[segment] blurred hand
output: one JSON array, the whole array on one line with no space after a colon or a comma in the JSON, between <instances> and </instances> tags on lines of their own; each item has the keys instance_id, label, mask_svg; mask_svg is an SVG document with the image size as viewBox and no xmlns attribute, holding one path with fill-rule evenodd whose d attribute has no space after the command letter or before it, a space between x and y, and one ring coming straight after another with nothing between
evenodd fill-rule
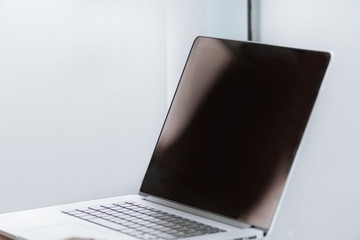
<instances>
[{"instance_id":1,"label":"blurred hand","mask_svg":"<svg viewBox=\"0 0 360 240\"><path fill-rule=\"evenodd\" d=\"M88 239L80 238L70 238L68 239L64 239L67 240L95 240L93 239L86 238ZM0 240L11 240L11 239L0 235Z\"/></svg>"}]
</instances>

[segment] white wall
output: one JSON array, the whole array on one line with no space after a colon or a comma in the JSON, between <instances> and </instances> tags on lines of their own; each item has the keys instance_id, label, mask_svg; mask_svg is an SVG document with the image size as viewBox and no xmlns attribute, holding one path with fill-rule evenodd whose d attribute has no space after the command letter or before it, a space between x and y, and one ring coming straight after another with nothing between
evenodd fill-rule
<instances>
[{"instance_id":1,"label":"white wall","mask_svg":"<svg viewBox=\"0 0 360 240\"><path fill-rule=\"evenodd\" d=\"M305 139L304 145L283 205L269 239L359 239L360 205L360 177L359 173L360 167L360 93L359 70L360 48L360 29L358 25L360 21L360 2L352 0L335 1L321 0L314 1L310 0L291 1L287 0L260 0L259 37L262 42L314 49L330 50L335 53L308 129L308 135Z\"/></svg>"},{"instance_id":2,"label":"white wall","mask_svg":"<svg viewBox=\"0 0 360 240\"><path fill-rule=\"evenodd\" d=\"M165 1L161 0L103 1L23 0L0 0L0 183L1 199L0 212L9 211L68 202L137 192L166 111L166 72L164 68L166 57L165 18L166 20Z\"/></svg>"},{"instance_id":3,"label":"white wall","mask_svg":"<svg viewBox=\"0 0 360 240\"><path fill-rule=\"evenodd\" d=\"M193 39L198 35L207 35L231 38L246 39L246 0L228 0L224 6L222 0L100 0L79 0L75 1L53 0L0 0L0 184L1 198L0 213L10 211L137 192L166 113L167 99L171 100L173 92L178 81Z\"/></svg>"}]
</instances>

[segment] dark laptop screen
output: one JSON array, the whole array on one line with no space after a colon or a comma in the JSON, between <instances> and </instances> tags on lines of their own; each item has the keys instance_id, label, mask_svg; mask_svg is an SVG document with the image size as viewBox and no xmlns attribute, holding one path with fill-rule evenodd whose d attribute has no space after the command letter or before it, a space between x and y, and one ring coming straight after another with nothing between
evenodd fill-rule
<instances>
[{"instance_id":1,"label":"dark laptop screen","mask_svg":"<svg viewBox=\"0 0 360 240\"><path fill-rule=\"evenodd\" d=\"M194 43L181 79L141 188L141 192L171 200L249 223L262 228L269 227L298 147L315 101L330 58L328 53L288 48L252 43L199 37Z\"/></svg>"}]
</instances>

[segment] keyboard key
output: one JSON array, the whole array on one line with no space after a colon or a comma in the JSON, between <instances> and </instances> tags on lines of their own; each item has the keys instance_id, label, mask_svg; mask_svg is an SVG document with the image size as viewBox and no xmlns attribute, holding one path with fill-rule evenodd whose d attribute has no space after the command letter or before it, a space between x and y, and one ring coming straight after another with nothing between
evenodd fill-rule
<instances>
[{"instance_id":1,"label":"keyboard key","mask_svg":"<svg viewBox=\"0 0 360 240\"><path fill-rule=\"evenodd\" d=\"M156 240L159 238L156 236L145 233L136 237L138 237L138 238L146 240Z\"/></svg>"},{"instance_id":2,"label":"keyboard key","mask_svg":"<svg viewBox=\"0 0 360 240\"><path fill-rule=\"evenodd\" d=\"M159 237L165 239L175 239L176 237L172 235L165 233L161 233L157 235Z\"/></svg>"},{"instance_id":3,"label":"keyboard key","mask_svg":"<svg viewBox=\"0 0 360 240\"><path fill-rule=\"evenodd\" d=\"M121 230L125 229L127 228L123 226L106 220L104 219L99 218L95 219L91 219L87 221L91 222L107 227L118 231Z\"/></svg>"}]
</instances>

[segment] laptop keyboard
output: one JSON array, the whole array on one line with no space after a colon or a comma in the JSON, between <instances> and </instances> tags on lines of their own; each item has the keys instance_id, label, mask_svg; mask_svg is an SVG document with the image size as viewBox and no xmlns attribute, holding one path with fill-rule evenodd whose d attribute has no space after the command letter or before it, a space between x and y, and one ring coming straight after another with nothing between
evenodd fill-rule
<instances>
[{"instance_id":1,"label":"laptop keyboard","mask_svg":"<svg viewBox=\"0 0 360 240\"><path fill-rule=\"evenodd\" d=\"M65 214L97 224L107 228L127 234L139 239L155 240L166 240L184 238L198 236L220 232L224 232L224 230L204 224L169 213L139 204L139 203L126 201L128 202L101 205L92 207L75 209L68 211L63 211Z\"/></svg>"}]
</instances>

